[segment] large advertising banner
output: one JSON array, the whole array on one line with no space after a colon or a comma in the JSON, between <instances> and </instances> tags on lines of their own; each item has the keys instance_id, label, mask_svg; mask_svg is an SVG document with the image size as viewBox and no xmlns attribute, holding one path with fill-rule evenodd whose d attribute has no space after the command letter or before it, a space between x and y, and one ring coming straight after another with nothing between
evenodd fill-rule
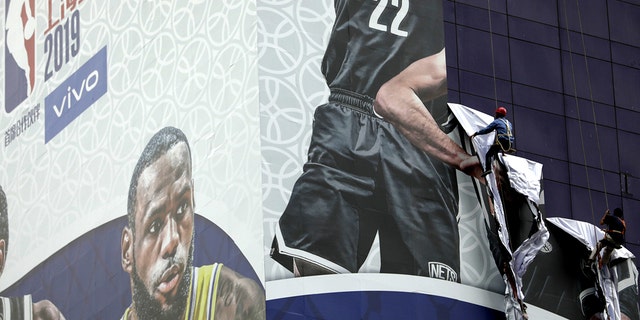
<instances>
[{"instance_id":1,"label":"large advertising banner","mask_svg":"<svg viewBox=\"0 0 640 320\"><path fill-rule=\"evenodd\" d=\"M581 267L580 274L561 272L564 281L554 282L554 256L564 256L567 264L583 266L596 241L576 247L554 246L560 234L554 227L550 233L546 226L541 164L511 155L508 147L492 151L494 135L473 135L493 121L495 116L480 113L472 107L447 103L444 37L441 1L326 0L320 1L258 1L261 135L263 159L264 245L268 319L553 319L621 316L620 311L607 306L625 302L610 300L623 290L634 291L622 316L637 320L637 271L630 255L615 261L625 268L613 267L611 273L621 272L626 288L606 295L598 291L598 273ZM566 293L561 305L552 305L558 294ZM495 120L510 118L496 109ZM565 250L574 250L575 255L565 257ZM495 151L493 158L484 155Z\"/></svg>"},{"instance_id":2,"label":"large advertising banner","mask_svg":"<svg viewBox=\"0 0 640 320\"><path fill-rule=\"evenodd\" d=\"M340 135L344 128L321 128L337 121L340 126L353 125L340 122L348 116L334 115L321 116L326 101L347 100L344 108L368 115L376 123L387 124L373 113L372 101L381 86L403 72L422 71L430 67L441 73L444 66L444 46L442 16L442 7L438 3L419 5L407 1L400 3L381 1L336 1L334 10L332 1L321 1L312 5L289 2L259 6L261 25L259 45L260 54L261 90L263 152L268 164L264 174L266 225L265 243L270 247L276 234L275 242L281 247L277 251L284 252L287 240L280 239L285 223L276 223L285 209L289 211L293 185L303 170L302 164L318 152L342 152L331 150L346 147L325 145L334 141L319 141L322 137L311 136L322 129L339 138L357 139ZM415 206L418 200L408 195L396 195L402 199L389 199L395 191L385 191L395 187L381 177L366 186L356 186L356 182L345 181L343 185L329 186L336 195L322 195L320 186L309 202L296 203L300 211L354 211L349 206L362 205L356 201L367 201L373 216L391 206L398 206L400 211L406 210L400 205ZM442 257L429 259L444 261L455 255L454 261L437 266L449 271L444 278L460 283L460 273L465 271L458 259L458 227L450 228L452 221L458 219L458 181L453 168L434 167L435 173L423 173L425 180L434 177L450 180L441 193L450 193L428 201L434 202L425 211L443 211L443 218L431 217L444 233L441 237L454 245L451 252L439 253ZM377 169L378 163L369 164L360 162L384 161L395 162L393 159L359 160L367 156L356 154L358 150L350 150L351 155L327 154L328 159L319 161L352 161L344 166L363 167L352 169L352 175L374 180L376 175L394 174L401 190L409 181L399 180L400 168L379 168L390 172L367 172ZM375 246L365 245L353 254L366 259L352 264L348 262L324 261L325 267L334 271L378 271L381 267L397 268L393 266L382 266L386 261ZM440 91L425 102L435 122L442 124L451 116L442 92L446 92L446 83L439 79L438 88L427 88ZM381 159L387 150L375 144L389 139L374 137L371 142L361 141L364 154L370 152ZM318 228L332 233L338 242L342 241L339 234L349 230L342 230L340 213L335 213L333 227L318 225L304 229ZM320 259L320 254L292 246L290 256L299 255L309 260ZM267 266L267 278L278 279L289 275L274 264L271 268ZM414 266L408 273L435 276L427 266ZM331 173L318 173L319 177L310 180L350 179L354 177L331 177ZM466 194L474 194L471 178L462 178L459 185L467 184ZM303 175L320 165L310 160ZM411 186L414 193L420 192L420 180ZM491 277L488 272L478 276L478 283ZM312 145L323 150L306 152L311 140ZM375 243L376 226L368 240ZM354 189L365 188L362 195L345 187ZM330 203L334 196L345 203ZM401 147L384 146L399 153ZM406 168L414 173L419 173L419 168ZM403 145L410 145L408 140L396 142ZM373 203L377 195L378 201L387 203ZM331 184L329 180L317 184ZM350 200L350 196L362 200ZM373 185L386 183L390 186ZM428 97L415 96L424 100ZM431 193L438 193L434 187ZM338 159L339 155L348 159ZM327 208L314 208L319 205ZM404 30L411 27L416 30Z\"/></svg>"},{"instance_id":3,"label":"large advertising banner","mask_svg":"<svg viewBox=\"0 0 640 320\"><path fill-rule=\"evenodd\" d=\"M109 1L75 0L62 1L6 0L0 8L2 15L2 70L0 98L4 103L0 123L4 138L0 151L0 302L1 319L61 318L72 319L214 319L264 319L265 302L262 242L262 218L255 1L226 2L214 1Z\"/></svg>"},{"instance_id":4,"label":"large advertising banner","mask_svg":"<svg viewBox=\"0 0 640 320\"><path fill-rule=\"evenodd\" d=\"M439 311L437 319L456 318L450 311L467 312L461 301L472 301L491 318L502 313L503 280L496 267L487 243L483 208L478 202L476 186L472 178L435 158L422 157L401 134L373 115L371 100L384 82L420 63L429 64L429 58L439 58L440 68L444 66L444 46L441 4L404 1L326 1L309 3L294 1L258 2L259 29L261 130L264 164L263 174L265 265L269 317L280 318L304 311L301 317L332 318L333 312L349 311L353 318L384 316L381 301L404 301L405 304L391 303L403 311L395 316L415 318L431 309ZM440 99L423 99L437 123L444 124L451 115L441 94ZM337 275L313 277L295 277L306 260L322 267L304 266L309 274L341 273ZM433 294L434 304L412 304L415 300ZM386 291L403 292L408 299L388 296ZM459 140L458 130L450 131L448 138ZM445 286L461 294L447 297ZM309 297L328 297L316 303Z\"/></svg>"}]
</instances>

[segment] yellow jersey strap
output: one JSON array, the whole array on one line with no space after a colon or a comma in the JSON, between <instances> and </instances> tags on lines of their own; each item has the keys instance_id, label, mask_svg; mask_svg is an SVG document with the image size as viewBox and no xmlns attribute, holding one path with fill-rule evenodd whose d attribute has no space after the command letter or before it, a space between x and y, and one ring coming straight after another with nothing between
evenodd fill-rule
<instances>
[{"instance_id":1,"label":"yellow jersey strap","mask_svg":"<svg viewBox=\"0 0 640 320\"><path fill-rule=\"evenodd\" d=\"M189 320L204 319L213 320L215 316L215 310L219 279L223 265L220 263L213 263L215 264L194 268L192 274L191 288L187 302L188 307L185 311L185 319Z\"/></svg>"}]
</instances>

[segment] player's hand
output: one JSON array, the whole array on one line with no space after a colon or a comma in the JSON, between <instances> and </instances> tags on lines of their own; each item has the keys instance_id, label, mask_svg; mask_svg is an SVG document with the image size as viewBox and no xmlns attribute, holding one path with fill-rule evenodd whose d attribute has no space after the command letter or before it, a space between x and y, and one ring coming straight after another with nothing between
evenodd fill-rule
<instances>
[{"instance_id":1,"label":"player's hand","mask_svg":"<svg viewBox=\"0 0 640 320\"><path fill-rule=\"evenodd\" d=\"M477 156L469 156L460 163L460 170L470 176L474 177L484 184L487 183L485 179L482 175L483 169Z\"/></svg>"}]
</instances>

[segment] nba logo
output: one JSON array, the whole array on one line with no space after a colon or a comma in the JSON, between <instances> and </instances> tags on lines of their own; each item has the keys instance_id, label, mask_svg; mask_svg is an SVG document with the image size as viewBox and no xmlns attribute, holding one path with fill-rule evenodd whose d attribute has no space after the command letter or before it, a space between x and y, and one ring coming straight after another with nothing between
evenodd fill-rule
<instances>
[{"instance_id":1,"label":"nba logo","mask_svg":"<svg viewBox=\"0 0 640 320\"><path fill-rule=\"evenodd\" d=\"M7 113L11 112L20 104L32 93L35 82L35 29L36 25L35 12L35 0L6 0L5 10L6 14L5 33L5 109Z\"/></svg>"}]
</instances>

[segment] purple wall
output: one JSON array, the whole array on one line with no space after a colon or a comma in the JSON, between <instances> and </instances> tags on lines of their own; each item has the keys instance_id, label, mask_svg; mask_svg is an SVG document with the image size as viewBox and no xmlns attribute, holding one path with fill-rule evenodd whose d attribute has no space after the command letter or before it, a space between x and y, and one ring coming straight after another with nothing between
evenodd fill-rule
<instances>
[{"instance_id":1,"label":"purple wall","mask_svg":"<svg viewBox=\"0 0 640 320\"><path fill-rule=\"evenodd\" d=\"M508 117L515 126L517 155L543 163L546 210L547 216L567 217L597 224L605 208L623 207L629 230L627 248L640 257L640 233L635 231L640 223L640 105L640 5L637 1L537 0L508 1L502 0L463 0L445 1L445 25L450 101L474 107L491 114L496 105L506 105L510 111Z\"/></svg>"}]
</instances>

